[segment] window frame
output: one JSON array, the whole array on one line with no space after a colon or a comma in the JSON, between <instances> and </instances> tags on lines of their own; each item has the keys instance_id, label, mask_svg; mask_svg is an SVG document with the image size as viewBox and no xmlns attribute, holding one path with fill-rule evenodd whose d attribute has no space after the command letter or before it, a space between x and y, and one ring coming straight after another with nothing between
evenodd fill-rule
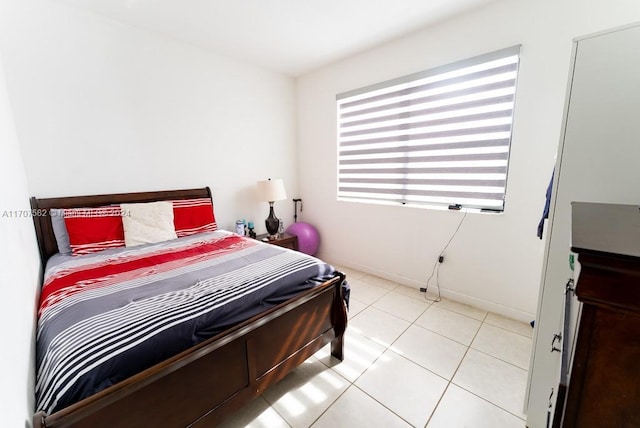
<instances>
[{"instance_id":1,"label":"window frame","mask_svg":"<svg viewBox=\"0 0 640 428\"><path fill-rule=\"evenodd\" d=\"M429 208L448 208L453 205L457 208L501 213L505 210L511 152L511 146L513 138L513 130L515 119L517 88L517 81L519 72L521 49L521 44L510 47L426 70L367 86L338 94L336 98L337 140L337 201L361 202L388 205L415 206ZM494 150L490 144L484 145L482 141L494 144L492 140L484 139L473 140L468 144L475 143L475 149L470 147L467 152L459 149L468 149L461 144L459 144L453 148L456 143L440 144L434 141L438 139L437 137L432 140L428 136L421 140L419 133L415 138L409 132L413 129L420 129L416 126L412 128L412 123L429 127L430 120L437 124L437 119L424 118L422 122L402 123L400 124L408 129L406 134L399 134L395 140L391 137L385 137L393 147L386 152L384 148L377 149L379 158L369 157L367 162L363 159L368 155L360 155L361 159L357 159L351 164L403 164L395 169L389 168L396 176L403 174L399 170L411 171L421 161L415 160L411 166L410 158L421 159L425 162L425 157L419 155L405 154L414 150L427 154L430 163L439 155L435 154L439 147L448 147L449 152L456 152L456 156L460 156L469 158L474 157L482 161L482 150L490 150L486 153L495 154L496 159L503 155L500 161L505 165L493 169L489 166L483 166L484 170L495 172L494 176L500 176L500 179L480 179L476 177L471 178L471 172L462 172L452 173L456 168L460 171L475 169L468 166L458 166L450 168L429 166L419 169L423 172L431 167L433 172L426 173L427 178L423 179L407 178L412 172L405 172L404 178L375 178L376 167L362 169L365 173L359 175L374 174L369 178L360 179L362 183L355 183L366 189L379 191L398 197L394 200L378 197L361 197L345 196L346 191L341 193L341 189L353 189L348 184L359 179L347 179L343 177L343 171L357 171L357 166L352 169L341 169L349 162L343 158L348 157L350 150L376 153L374 149L358 149L357 135L356 142L350 145L343 139L345 135L367 134L366 130L347 134L348 130L342 128L341 115L349 114L341 110L342 104L355 103L362 99L361 105L378 101L380 106L375 108L377 113L373 113L374 117L378 112L383 116L387 114L408 117L407 122L420 117L419 115L411 116L414 111L410 110L412 105L411 100L400 102L408 105L407 110L395 109L396 113L385 113L384 106L385 90L389 94L400 93L412 94L421 93L417 91L411 92L412 83L417 81L434 82L436 86L439 81L445 82L456 78L456 73L462 73L457 79L463 82L471 82L475 79L465 79L465 74L480 74L480 72L464 72L465 68L470 71L470 67L478 67L482 68L485 64L501 60L509 60L515 58L509 65L514 69L504 73L513 74L513 78L505 79L514 83L508 86L511 100L502 102L502 106L510 103L509 109L495 110L495 117L508 120L508 132L505 128L506 124L502 125L501 131L495 133L503 135L500 139L502 141L499 146L496 142ZM474 181L473 185L466 187L473 188L500 188L501 190L489 192L475 191L462 192L453 190L429 190L428 187L454 187L461 184L464 179ZM394 127L384 124L384 120L378 123L373 119L353 121L365 123L369 122L373 127L380 126L372 131L384 132L388 130L393 134ZM473 198L467 197L459 197L460 194L486 196L490 194L493 205L482 203L472 203ZM454 179L440 179L430 178L430 174L439 175L434 171L440 168L446 176L448 171ZM484 98L478 98L475 102L482 106L499 106L500 103L491 104L482 102ZM479 126L475 128L470 126L469 130L480 129L484 132L490 133L491 127L487 126L483 128ZM455 128L458 133L455 138L464 138L464 128ZM453 156L442 156L443 164L455 157ZM412 140L425 141L414 147L410 145ZM470 108L449 109L450 112L462 112ZM465 118L466 113L459 116L452 115L450 122L454 123L456 117ZM483 198L477 197L476 201L489 201L488 197ZM509 111L509 115L497 115L501 111ZM489 183L493 185L481 186L474 183ZM451 105L460 104L470 104L454 101ZM423 111L430 111L431 107L424 107ZM442 197L433 195L439 193L445 194ZM491 114L485 114L489 119L484 120L491 120ZM360 194L367 194L366 190L362 190ZM497 194L501 194L501 199L496 198ZM380 184L365 184L375 182L374 180ZM500 73L495 73L491 76L498 76ZM498 186L494 185L498 182L503 183ZM450 97L449 100L453 100L457 97ZM425 87L429 84L419 84ZM379 182L383 180L388 180L384 183ZM489 66L486 70L493 70ZM396 158L400 162L393 162ZM423 200L416 200L416 198L423 198ZM491 176L490 172L484 173ZM374 95L378 92L382 95ZM370 143L375 145L377 141ZM424 184L432 182L436 184ZM427 149L428 145L433 147ZM384 171L382 168L377 171ZM454 180L459 180L454 184ZM401 127L396 125L399 130ZM501 68L496 66L495 69ZM365 124L365 128L369 125ZM501 172L497 172L500 168ZM492 96L485 99L490 99ZM414 109L416 104L413 104ZM446 120L441 122L446 123ZM457 196L450 196L456 194Z\"/></svg>"}]
</instances>

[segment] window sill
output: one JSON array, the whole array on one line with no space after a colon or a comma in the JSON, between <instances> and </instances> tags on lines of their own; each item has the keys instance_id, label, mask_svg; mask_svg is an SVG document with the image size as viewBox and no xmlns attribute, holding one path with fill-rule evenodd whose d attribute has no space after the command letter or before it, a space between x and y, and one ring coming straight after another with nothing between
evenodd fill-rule
<instances>
[{"instance_id":1,"label":"window sill","mask_svg":"<svg viewBox=\"0 0 640 428\"><path fill-rule=\"evenodd\" d=\"M404 207L420 209L457 212L469 213L494 216L497 215L504 215L504 211L484 211L480 208L466 207L462 207L459 209L449 209L448 206L440 205L418 204L413 204L409 203L405 204L400 204L396 202L371 201L341 198L336 201L342 203L357 203L361 204L382 206L399 207Z\"/></svg>"}]
</instances>

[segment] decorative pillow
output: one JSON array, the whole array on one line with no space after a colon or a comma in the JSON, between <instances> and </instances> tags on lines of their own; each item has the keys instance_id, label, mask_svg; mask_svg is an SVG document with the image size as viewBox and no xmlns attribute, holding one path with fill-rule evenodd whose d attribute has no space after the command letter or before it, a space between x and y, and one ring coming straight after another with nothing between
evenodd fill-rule
<instances>
[{"instance_id":1,"label":"decorative pillow","mask_svg":"<svg viewBox=\"0 0 640 428\"><path fill-rule=\"evenodd\" d=\"M69 240L69 236L67 230L64 219L64 209L50 209L49 216L50 214L54 234L57 244L59 253L65 255L71 255L72 252Z\"/></svg>"},{"instance_id":2,"label":"decorative pillow","mask_svg":"<svg viewBox=\"0 0 640 428\"><path fill-rule=\"evenodd\" d=\"M192 235L198 233L218 230L215 219L213 207L211 199L207 198L197 198L199 199L177 200L173 200L174 223L177 236L180 237Z\"/></svg>"},{"instance_id":3,"label":"decorative pillow","mask_svg":"<svg viewBox=\"0 0 640 428\"><path fill-rule=\"evenodd\" d=\"M177 238L174 226L174 221L173 204L168 201L128 204L120 204L123 215L122 219L124 231L125 246L129 247L143 244L160 242Z\"/></svg>"},{"instance_id":4,"label":"decorative pillow","mask_svg":"<svg viewBox=\"0 0 640 428\"><path fill-rule=\"evenodd\" d=\"M73 255L89 254L110 248L121 247L125 246L124 239L124 232L122 222L122 213L119 206L105 206L107 207L66 209L64 211L64 219L69 237L70 245Z\"/></svg>"}]
</instances>

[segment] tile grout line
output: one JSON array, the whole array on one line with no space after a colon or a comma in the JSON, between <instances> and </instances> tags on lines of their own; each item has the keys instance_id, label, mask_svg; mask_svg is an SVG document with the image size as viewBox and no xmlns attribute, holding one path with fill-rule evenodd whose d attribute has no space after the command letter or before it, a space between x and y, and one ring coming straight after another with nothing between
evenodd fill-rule
<instances>
[{"instance_id":1,"label":"tile grout line","mask_svg":"<svg viewBox=\"0 0 640 428\"><path fill-rule=\"evenodd\" d=\"M397 315L392 313L389 311L382 308L376 307L372 304L371 306L375 309L379 310L387 314L399 319L413 324L416 321L411 321L407 319L398 317ZM432 305L428 305L428 307L424 309L416 319L416 320L424 314L431 306Z\"/></svg>"},{"instance_id":2,"label":"tile grout line","mask_svg":"<svg viewBox=\"0 0 640 428\"><path fill-rule=\"evenodd\" d=\"M506 328L502 326L496 325L485 321L482 323L484 323L492 327L498 328L500 329L526 338L532 340L532 337L530 337L526 335L515 331L511 329ZM526 326L526 323L522 323L525 324Z\"/></svg>"},{"instance_id":3,"label":"tile grout line","mask_svg":"<svg viewBox=\"0 0 640 428\"><path fill-rule=\"evenodd\" d=\"M436 412L441 403L444 396L452 383L454 378L468 353L469 349L471 349L471 345L475 339L481 328L484 323L484 319L486 319L487 315L486 313L482 321L471 340L470 344L466 346L466 349L464 354L451 377L446 386L435 407L433 411L429 417L424 427L426 428L430 422L433 416ZM459 385L453 384L457 386Z\"/></svg>"},{"instance_id":4,"label":"tile grout line","mask_svg":"<svg viewBox=\"0 0 640 428\"><path fill-rule=\"evenodd\" d=\"M309 426L310 427L318 421L337 401L349 388L353 384L350 380L346 378L326 364L321 360L313 356L309 358L315 358L315 360L326 367L323 372L327 369L331 370L333 374L339 377L345 381L348 385L343 392L338 395L334 400L330 402L326 408L320 414L317 418L313 420ZM280 413L266 397L262 396L264 400L284 421L290 428L293 428L293 425L287 420L285 416ZM333 357L329 354L329 360ZM324 346L329 346L328 344Z\"/></svg>"},{"instance_id":5,"label":"tile grout line","mask_svg":"<svg viewBox=\"0 0 640 428\"><path fill-rule=\"evenodd\" d=\"M356 388L363 393L394 415L403 421L407 423L407 424L412 427L416 427L415 426L393 410L388 407L363 389L354 383L351 385Z\"/></svg>"},{"instance_id":6,"label":"tile grout line","mask_svg":"<svg viewBox=\"0 0 640 428\"><path fill-rule=\"evenodd\" d=\"M526 421L522 417L515 414L511 411L500 406L488 400L488 399L477 394L472 391L470 391L463 387L455 383L451 382L453 385L487 403L494 407L503 411L517 418L522 421Z\"/></svg>"},{"instance_id":7,"label":"tile grout line","mask_svg":"<svg viewBox=\"0 0 640 428\"><path fill-rule=\"evenodd\" d=\"M352 385L353 387L353 383L350 383L345 389L345 390L336 397L320 414L309 426L310 427L312 426L319 421L326 412L347 392ZM346 381L349 382L349 380Z\"/></svg>"},{"instance_id":8,"label":"tile grout line","mask_svg":"<svg viewBox=\"0 0 640 428\"><path fill-rule=\"evenodd\" d=\"M520 420L524 420L519 416L497 404L465 388L464 387L453 382L455 376L455 372L449 384L452 384L497 408L515 417L516 417ZM486 315L484 321L483 321L474 338L468 348L456 371L457 372L468 352L468 350L472 349L477 352L503 362L519 369L528 371L511 363L489 354L472 347L473 341L479 332L483 324L493 325L486 322ZM447 390L449 386L448 384Z\"/></svg>"},{"instance_id":9,"label":"tile grout line","mask_svg":"<svg viewBox=\"0 0 640 428\"><path fill-rule=\"evenodd\" d=\"M503 359L499 357L497 357L486 352L469 346L470 348L477 352L487 356L495 359L511 366L518 369L528 372L528 369L519 366Z\"/></svg>"},{"instance_id":10,"label":"tile grout line","mask_svg":"<svg viewBox=\"0 0 640 428\"><path fill-rule=\"evenodd\" d=\"M289 422L273 405L267 398L262 395L260 397L267 403L269 408L275 412L285 423L289 428L293 428L293 427Z\"/></svg>"},{"instance_id":11,"label":"tile grout line","mask_svg":"<svg viewBox=\"0 0 640 428\"><path fill-rule=\"evenodd\" d=\"M409 322L409 324L390 344L385 346L385 350L352 382L352 386L353 386L378 403L390 412L408 424L413 427L414 425L401 416L361 388L356 384L357 380L361 378L368 369L372 366L388 351L389 351L410 362L440 377L443 376L438 375L430 370L402 355L398 354L391 349L398 340L415 322ZM427 307L416 319L423 315L428 309ZM403 320L395 315L389 314L390 315L401 320ZM372 339L362 335L371 341ZM373 303L368 306L373 307Z\"/></svg>"},{"instance_id":12,"label":"tile grout line","mask_svg":"<svg viewBox=\"0 0 640 428\"><path fill-rule=\"evenodd\" d=\"M414 426L401 416L391 409L374 397L372 396L357 385L356 384L357 380L371 367L384 355L386 351L392 351L391 347L397 340L401 336L405 333L407 329L414 323L410 323L398 336L391 344L387 345L383 345L385 349L373 360L365 370L361 373L352 381L348 379L345 380L351 384L330 404L319 416L318 416L310 426L314 424L337 402L339 398L343 396L349 389L352 386L356 388L360 391L390 412L397 417L411 426ZM360 313L369 308L369 307L373 307L373 302L364 308L358 313ZM362 335L364 337L369 340L373 340L366 336ZM396 315L388 314L399 319ZM374 341L374 343L381 344ZM406 359L410 362L412 360ZM412 362L416 365L418 363ZM332 368L327 366L330 370ZM319 360L321 363L323 361ZM376 309L378 308L373 308Z\"/></svg>"}]
</instances>

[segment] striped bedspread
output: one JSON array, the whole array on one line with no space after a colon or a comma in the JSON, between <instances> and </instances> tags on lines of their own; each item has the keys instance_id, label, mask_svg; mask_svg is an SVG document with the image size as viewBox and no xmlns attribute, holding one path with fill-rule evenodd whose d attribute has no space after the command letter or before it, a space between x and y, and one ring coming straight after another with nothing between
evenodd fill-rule
<instances>
[{"instance_id":1,"label":"striped bedspread","mask_svg":"<svg viewBox=\"0 0 640 428\"><path fill-rule=\"evenodd\" d=\"M223 330L324 281L334 273L332 267L313 257L221 231L216 231L143 246L109 250L85 256L56 256L47 266L38 314L36 361L37 368L36 389L37 410L43 410L49 414L74 403L213 336Z\"/></svg>"}]
</instances>

